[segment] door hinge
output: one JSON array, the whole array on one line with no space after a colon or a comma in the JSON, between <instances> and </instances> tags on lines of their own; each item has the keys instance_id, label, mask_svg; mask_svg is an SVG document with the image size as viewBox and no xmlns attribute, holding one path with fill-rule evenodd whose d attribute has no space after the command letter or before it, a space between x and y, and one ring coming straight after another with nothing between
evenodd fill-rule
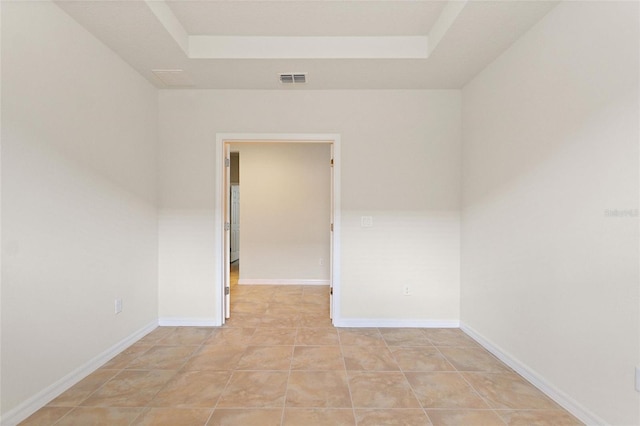
<instances>
[{"instance_id":1,"label":"door hinge","mask_svg":"<svg viewBox=\"0 0 640 426\"><path fill-rule=\"evenodd\" d=\"M230 229L230 224L231 223L227 222L225 224L225 231L229 231Z\"/></svg>"},{"instance_id":2,"label":"door hinge","mask_svg":"<svg viewBox=\"0 0 640 426\"><path fill-rule=\"evenodd\" d=\"M332 222L330 225L330 231L333 232L334 230L334 226Z\"/></svg>"},{"instance_id":3,"label":"door hinge","mask_svg":"<svg viewBox=\"0 0 640 426\"><path fill-rule=\"evenodd\" d=\"M334 159L332 158L330 161L330 164L333 168L334 163Z\"/></svg>"},{"instance_id":4,"label":"door hinge","mask_svg":"<svg viewBox=\"0 0 640 426\"><path fill-rule=\"evenodd\" d=\"M228 167L230 166L230 160L229 158L225 158L225 166Z\"/></svg>"},{"instance_id":5,"label":"door hinge","mask_svg":"<svg viewBox=\"0 0 640 426\"><path fill-rule=\"evenodd\" d=\"M230 287L226 286L228 287L225 287L225 295L229 295L230 293Z\"/></svg>"},{"instance_id":6,"label":"door hinge","mask_svg":"<svg viewBox=\"0 0 640 426\"><path fill-rule=\"evenodd\" d=\"M330 290L330 295L333 295L333 287L331 287Z\"/></svg>"}]
</instances>

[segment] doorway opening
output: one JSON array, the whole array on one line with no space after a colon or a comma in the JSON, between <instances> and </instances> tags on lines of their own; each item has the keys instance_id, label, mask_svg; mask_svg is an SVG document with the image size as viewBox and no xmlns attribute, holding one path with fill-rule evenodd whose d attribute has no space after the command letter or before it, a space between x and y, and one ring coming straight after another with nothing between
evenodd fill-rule
<instances>
[{"instance_id":1,"label":"doorway opening","mask_svg":"<svg viewBox=\"0 0 640 426\"><path fill-rule=\"evenodd\" d=\"M216 176L218 192L216 211L217 248L219 272L216 282L216 294L220 297L218 305L221 326L231 317L232 291L231 287L232 279L240 279L241 284L254 284L250 287L262 284L278 284L278 287L266 286L260 288L245 288L255 293L270 294L271 306L276 306L279 301L276 296L293 294L299 289L309 294L309 299L316 301L319 294L327 294L329 315L334 325L339 317L339 269L339 237L340 229L339 204L340 182L339 160L340 156L339 135L331 134L218 134L216 139L219 162L218 172ZM277 278L273 278L257 279L255 275L244 279L235 275L239 265L244 259L244 248L250 260L251 250L256 250L255 244L247 244L246 248L241 241L239 251L233 251L232 207L233 199L231 172L231 151L240 151L241 157L243 146L249 153L252 146L263 150L269 146L294 148L292 144L298 147L312 148L309 144L322 148L328 153L325 166L329 176L328 202L329 212L325 226L328 243L328 253L321 255L315 265L325 268L329 272L318 279L301 280L297 279L284 279L276 273ZM283 224L271 222L260 224L266 232L271 228L282 229ZM276 174L280 171L276 168L269 169L269 161L263 162L265 176L269 173ZM262 266L287 263L279 260L271 263L268 258ZM234 311L234 317L239 316L235 313L241 311L242 298ZM295 269L303 262L292 262L287 267ZM308 284L328 284L328 286L312 286ZM248 225L256 221L247 219ZM235 234L242 234L243 230L239 229ZM269 258L264 250L262 257Z\"/></svg>"}]
</instances>

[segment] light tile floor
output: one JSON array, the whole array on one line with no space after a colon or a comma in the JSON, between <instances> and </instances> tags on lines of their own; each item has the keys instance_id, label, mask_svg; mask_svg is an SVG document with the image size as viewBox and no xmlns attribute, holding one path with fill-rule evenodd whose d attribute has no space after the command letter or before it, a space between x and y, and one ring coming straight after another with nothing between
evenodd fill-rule
<instances>
[{"instance_id":1,"label":"light tile floor","mask_svg":"<svg viewBox=\"0 0 640 426\"><path fill-rule=\"evenodd\" d=\"M233 286L232 318L221 328L159 327L27 419L22 425L104 425L239 426L388 425L577 425L582 424L458 329L439 329L333 328L328 317L328 293L326 287L302 286Z\"/></svg>"}]
</instances>

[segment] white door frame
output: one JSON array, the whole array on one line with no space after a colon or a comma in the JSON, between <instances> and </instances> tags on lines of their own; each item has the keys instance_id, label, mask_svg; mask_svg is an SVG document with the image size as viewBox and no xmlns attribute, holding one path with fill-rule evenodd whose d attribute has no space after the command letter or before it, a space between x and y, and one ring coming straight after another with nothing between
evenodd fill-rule
<instances>
[{"instance_id":1,"label":"white door frame","mask_svg":"<svg viewBox=\"0 0 640 426\"><path fill-rule=\"evenodd\" d=\"M216 305L216 316L220 326L225 323L225 290L226 270L224 249L225 245L225 222L226 190L225 172L226 144L247 142L260 143L331 143L333 148L333 186L332 190L333 198L333 234L331 252L331 274L330 279L333 290L332 304L331 308L333 324L340 323L340 303L340 254L340 175L340 134L285 134L263 133L216 133L216 174L215 179L217 195L215 199L215 249L217 272L214 283L216 294L218 298Z\"/></svg>"}]
</instances>

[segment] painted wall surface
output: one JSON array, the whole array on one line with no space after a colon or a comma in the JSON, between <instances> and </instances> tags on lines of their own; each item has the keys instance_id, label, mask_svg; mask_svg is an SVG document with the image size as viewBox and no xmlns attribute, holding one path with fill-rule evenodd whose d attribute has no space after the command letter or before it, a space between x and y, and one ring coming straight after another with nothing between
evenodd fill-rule
<instances>
[{"instance_id":1,"label":"painted wall surface","mask_svg":"<svg viewBox=\"0 0 640 426\"><path fill-rule=\"evenodd\" d=\"M233 149L238 148L242 159L241 168L243 182L241 188L240 231L241 261L239 275L239 281L248 283L265 280L329 280L331 186L330 163L331 153L329 144L293 143L275 143L267 144L245 143L233 145Z\"/></svg>"},{"instance_id":2,"label":"painted wall surface","mask_svg":"<svg viewBox=\"0 0 640 426\"><path fill-rule=\"evenodd\" d=\"M47 2L2 2L2 170L2 413L9 411L114 345L157 319L157 212L155 204L156 191L157 91L55 5ZM123 299L123 313L114 315L114 300L117 296Z\"/></svg>"},{"instance_id":3,"label":"painted wall surface","mask_svg":"<svg viewBox=\"0 0 640 426\"><path fill-rule=\"evenodd\" d=\"M460 173L460 91L160 91L159 99L160 131L160 318L218 319L218 296L214 291L214 284L221 275L215 257L215 173L220 160L215 153L215 133L339 133L341 137L341 167L342 271L342 318L381 319L457 320L459 316L459 225ZM374 226L366 229L360 226L362 215L373 216ZM402 296L405 283L411 286L412 296Z\"/></svg>"},{"instance_id":4,"label":"painted wall surface","mask_svg":"<svg viewBox=\"0 0 640 426\"><path fill-rule=\"evenodd\" d=\"M638 61L638 2L563 2L463 89L462 322L576 402L577 406L598 422L616 425L639 424L639 394L633 389L634 368L639 362L640 335L638 249L639 156Z\"/></svg>"}]
</instances>

